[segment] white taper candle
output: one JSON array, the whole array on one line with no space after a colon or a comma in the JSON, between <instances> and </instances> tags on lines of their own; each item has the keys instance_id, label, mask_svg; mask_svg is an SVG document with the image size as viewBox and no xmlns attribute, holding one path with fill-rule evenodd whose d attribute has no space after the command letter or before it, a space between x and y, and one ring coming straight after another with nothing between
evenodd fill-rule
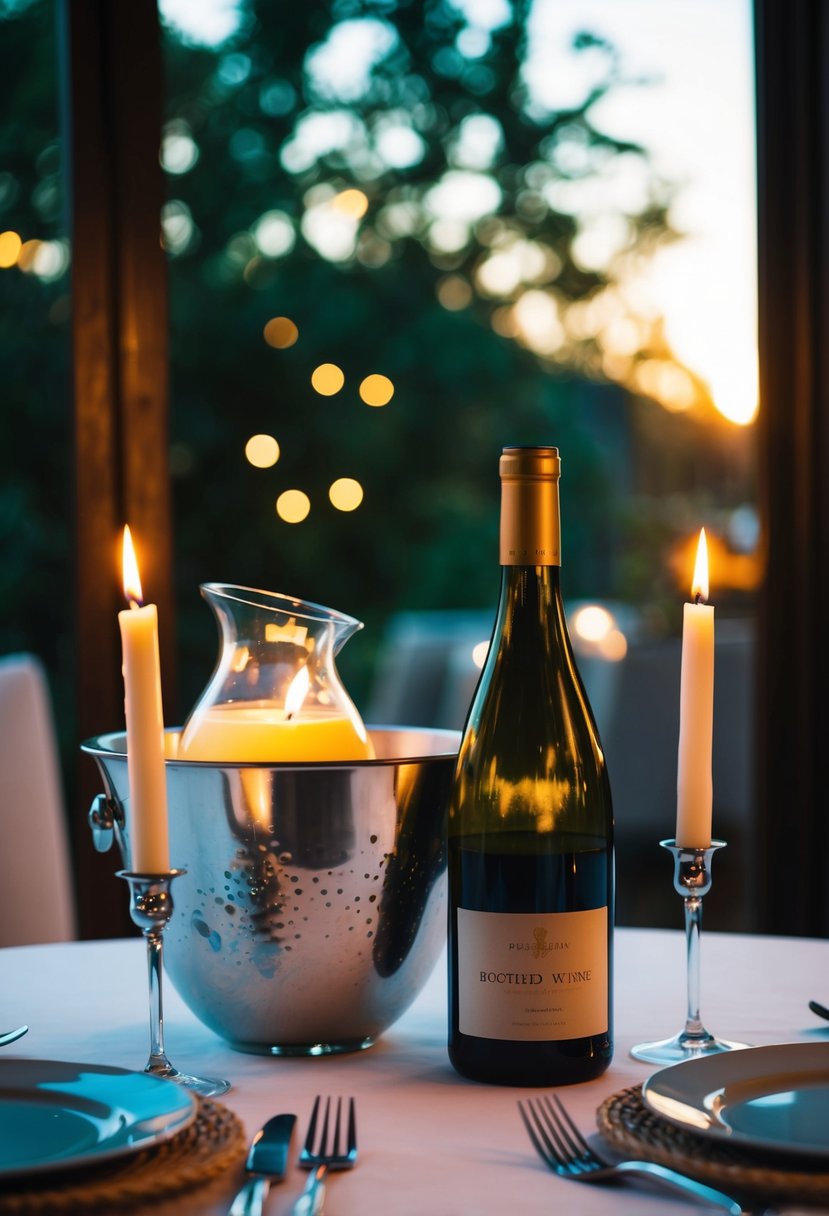
<instances>
[{"instance_id":1,"label":"white taper candle","mask_svg":"<svg viewBox=\"0 0 829 1216\"><path fill-rule=\"evenodd\" d=\"M692 590L696 602L684 604L682 643L679 744L678 751L676 841L678 846L690 848L707 847L711 844L713 791L712 774L713 703L714 679L714 607L703 602L709 595L707 546L704 527L700 534Z\"/></svg>"},{"instance_id":2,"label":"white taper candle","mask_svg":"<svg viewBox=\"0 0 829 1216\"><path fill-rule=\"evenodd\" d=\"M133 871L143 873L162 873L169 870L168 823L157 609L154 604L141 606L142 590L128 526L124 531L124 590L131 607L118 613L122 644L126 723L129 796L126 811L130 853L129 866Z\"/></svg>"}]
</instances>

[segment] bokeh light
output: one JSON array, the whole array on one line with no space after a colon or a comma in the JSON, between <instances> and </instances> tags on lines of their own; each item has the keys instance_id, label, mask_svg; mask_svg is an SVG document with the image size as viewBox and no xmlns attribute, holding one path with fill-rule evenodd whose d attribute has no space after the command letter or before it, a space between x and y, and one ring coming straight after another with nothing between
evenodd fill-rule
<instances>
[{"instance_id":1,"label":"bokeh light","mask_svg":"<svg viewBox=\"0 0 829 1216\"><path fill-rule=\"evenodd\" d=\"M270 468L278 461L280 454L279 445L275 438L267 434L259 433L250 437L245 446L245 456L250 464L258 468Z\"/></svg>"},{"instance_id":2,"label":"bokeh light","mask_svg":"<svg viewBox=\"0 0 829 1216\"><path fill-rule=\"evenodd\" d=\"M343 387L345 380L344 374L338 366L332 363L324 363L315 368L311 377L311 384L318 393L324 396L332 396L339 392Z\"/></svg>"},{"instance_id":3,"label":"bokeh light","mask_svg":"<svg viewBox=\"0 0 829 1216\"><path fill-rule=\"evenodd\" d=\"M161 215L162 223L162 240L163 246L167 252L174 256L181 254L189 248L196 235L196 230L191 211L185 202L178 199L172 199L164 204Z\"/></svg>"},{"instance_id":4,"label":"bokeh light","mask_svg":"<svg viewBox=\"0 0 829 1216\"><path fill-rule=\"evenodd\" d=\"M476 272L476 282L482 294L494 297L507 297L513 294L521 284L548 281L556 276L561 267L560 261L552 251L534 241L513 239L497 248L480 263Z\"/></svg>"},{"instance_id":5,"label":"bokeh light","mask_svg":"<svg viewBox=\"0 0 829 1216\"><path fill-rule=\"evenodd\" d=\"M557 351L564 343L565 333L560 321L556 299L551 293L536 289L524 291L513 307L513 316L516 324L518 341L540 355L549 355Z\"/></svg>"},{"instance_id":6,"label":"bokeh light","mask_svg":"<svg viewBox=\"0 0 829 1216\"><path fill-rule=\"evenodd\" d=\"M710 387L714 403L719 412L730 421L741 426L749 425L756 419L759 404L758 371L758 357L756 348L748 349L748 343L744 344L743 349L737 348L736 339L732 352L712 364L709 375ZM748 373L750 367L753 373Z\"/></svg>"},{"instance_id":7,"label":"bokeh light","mask_svg":"<svg viewBox=\"0 0 829 1216\"><path fill-rule=\"evenodd\" d=\"M667 409L673 412L680 412L691 408L696 398L696 394L693 382L685 370L664 359L648 358L637 365L633 377L634 385L645 394L656 399Z\"/></svg>"},{"instance_id":8,"label":"bokeh light","mask_svg":"<svg viewBox=\"0 0 829 1216\"><path fill-rule=\"evenodd\" d=\"M298 327L290 318L283 316L278 316L270 319L266 324L263 332L265 340L271 347L278 349L286 349L292 346L297 342L299 335Z\"/></svg>"},{"instance_id":9,"label":"bokeh light","mask_svg":"<svg viewBox=\"0 0 829 1216\"><path fill-rule=\"evenodd\" d=\"M289 489L280 494L276 501L276 513L284 522L295 524L303 521L308 515L310 511L310 499L304 492L296 489Z\"/></svg>"},{"instance_id":10,"label":"bokeh light","mask_svg":"<svg viewBox=\"0 0 829 1216\"><path fill-rule=\"evenodd\" d=\"M597 642L606 636L615 625L613 615L600 605L588 605L579 609L574 615L572 625L577 636L587 641Z\"/></svg>"},{"instance_id":11,"label":"bokeh light","mask_svg":"<svg viewBox=\"0 0 829 1216\"><path fill-rule=\"evenodd\" d=\"M42 243L39 239L31 239L22 244L18 253L17 264L24 273L29 273L34 272L35 260Z\"/></svg>"},{"instance_id":12,"label":"bokeh light","mask_svg":"<svg viewBox=\"0 0 829 1216\"><path fill-rule=\"evenodd\" d=\"M294 249L296 239L293 223L289 215L279 210L270 210L261 215L253 227L252 231L259 249L266 256L270 258L284 257Z\"/></svg>"},{"instance_id":13,"label":"bokeh light","mask_svg":"<svg viewBox=\"0 0 829 1216\"><path fill-rule=\"evenodd\" d=\"M192 136L189 124L182 120L174 120L165 127L161 145L160 160L165 172L175 175L185 174L193 168L199 159L199 149Z\"/></svg>"},{"instance_id":14,"label":"bokeh light","mask_svg":"<svg viewBox=\"0 0 829 1216\"><path fill-rule=\"evenodd\" d=\"M391 380L384 375L375 373L364 378L359 387L359 395L365 404L375 407L385 406L391 399L394 393L394 386Z\"/></svg>"},{"instance_id":15,"label":"bokeh light","mask_svg":"<svg viewBox=\"0 0 829 1216\"><path fill-rule=\"evenodd\" d=\"M477 643L473 648L471 657L472 661L476 668L482 669L488 653L490 642L486 640Z\"/></svg>"},{"instance_id":16,"label":"bokeh light","mask_svg":"<svg viewBox=\"0 0 829 1216\"><path fill-rule=\"evenodd\" d=\"M364 493L361 485L356 479L344 477L334 481L329 488L329 498L333 506L338 510L348 512L355 510L363 501Z\"/></svg>"},{"instance_id":17,"label":"bokeh light","mask_svg":"<svg viewBox=\"0 0 829 1216\"><path fill-rule=\"evenodd\" d=\"M442 306L449 311L458 311L464 309L472 302L472 289L468 281L461 274L449 274L439 280L436 289L437 298Z\"/></svg>"},{"instance_id":18,"label":"bokeh light","mask_svg":"<svg viewBox=\"0 0 829 1216\"><path fill-rule=\"evenodd\" d=\"M368 209L368 198L361 190L352 188L340 192L331 200L331 208L355 220L362 218Z\"/></svg>"},{"instance_id":19,"label":"bokeh light","mask_svg":"<svg viewBox=\"0 0 829 1216\"><path fill-rule=\"evenodd\" d=\"M8 230L0 234L0 268L9 268L15 265L18 259L22 245L22 241L18 233Z\"/></svg>"},{"instance_id":20,"label":"bokeh light","mask_svg":"<svg viewBox=\"0 0 829 1216\"><path fill-rule=\"evenodd\" d=\"M618 662L626 656L628 647L627 640L624 633L619 629L614 615L600 604L589 604L581 607L573 614L571 624L576 646L580 653L593 655L609 662Z\"/></svg>"},{"instance_id":21,"label":"bokeh light","mask_svg":"<svg viewBox=\"0 0 829 1216\"><path fill-rule=\"evenodd\" d=\"M333 262L348 262L357 250L360 220L368 206L368 200L363 192L355 189L338 192L330 183L322 182L310 187L303 195L304 212L300 222L300 228L305 239L321 257ZM344 142L349 143L348 138L344 136Z\"/></svg>"},{"instance_id":22,"label":"bokeh light","mask_svg":"<svg viewBox=\"0 0 829 1216\"><path fill-rule=\"evenodd\" d=\"M600 656L608 662L618 662L625 658L628 647L627 640L623 632L614 627L598 645Z\"/></svg>"},{"instance_id":23,"label":"bokeh light","mask_svg":"<svg viewBox=\"0 0 829 1216\"><path fill-rule=\"evenodd\" d=\"M30 269L41 281L50 282L58 279L67 271L69 264L69 253L68 244L60 240L45 240L37 243L37 247L32 258Z\"/></svg>"}]
</instances>

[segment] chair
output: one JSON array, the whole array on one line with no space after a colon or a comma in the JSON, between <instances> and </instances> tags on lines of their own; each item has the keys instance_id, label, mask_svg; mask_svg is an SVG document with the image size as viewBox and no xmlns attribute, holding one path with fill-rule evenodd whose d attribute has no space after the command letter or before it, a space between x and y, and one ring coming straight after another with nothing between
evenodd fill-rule
<instances>
[{"instance_id":1,"label":"chair","mask_svg":"<svg viewBox=\"0 0 829 1216\"><path fill-rule=\"evenodd\" d=\"M76 928L68 837L49 691L41 663L33 655L19 654L0 659L0 946L20 945L73 940Z\"/></svg>"}]
</instances>

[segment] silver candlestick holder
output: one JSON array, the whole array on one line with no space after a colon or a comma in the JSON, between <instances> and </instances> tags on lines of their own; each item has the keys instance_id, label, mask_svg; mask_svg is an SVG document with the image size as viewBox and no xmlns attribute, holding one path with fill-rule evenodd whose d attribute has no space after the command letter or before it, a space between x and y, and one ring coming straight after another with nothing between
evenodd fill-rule
<instances>
[{"instance_id":1,"label":"silver candlestick holder","mask_svg":"<svg viewBox=\"0 0 829 1216\"><path fill-rule=\"evenodd\" d=\"M173 907L171 888L173 880L186 872L180 868L161 873L140 873L124 870L116 872L130 885L130 917L142 932L147 943L149 998L150 1052L144 1071L173 1081L187 1089L206 1097L224 1094L230 1087L230 1083L225 1080L198 1077L181 1072L172 1065L165 1051L163 1028L162 973L163 932L172 915Z\"/></svg>"},{"instance_id":2,"label":"silver candlestick holder","mask_svg":"<svg viewBox=\"0 0 829 1216\"><path fill-rule=\"evenodd\" d=\"M712 885L711 864L714 852L726 845L725 841L713 840L707 848L679 847L674 839L660 841L661 846L672 853L674 860L674 888L683 899L686 941L687 987L687 1015L684 1029L672 1038L640 1044L631 1048L631 1055L637 1059L666 1066L688 1059L742 1048L748 1045L715 1038L704 1026L700 1016L700 961L702 902Z\"/></svg>"}]
</instances>

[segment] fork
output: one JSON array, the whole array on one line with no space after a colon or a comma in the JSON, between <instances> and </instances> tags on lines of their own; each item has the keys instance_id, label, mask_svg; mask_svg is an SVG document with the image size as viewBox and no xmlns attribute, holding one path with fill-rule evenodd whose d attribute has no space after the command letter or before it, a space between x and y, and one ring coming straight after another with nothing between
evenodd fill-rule
<instances>
[{"instance_id":1,"label":"fork","mask_svg":"<svg viewBox=\"0 0 829 1216\"><path fill-rule=\"evenodd\" d=\"M343 1099L337 1097L334 1109L334 1119L329 1142L329 1126L332 1109L332 1098L326 1098L320 1131L317 1138L317 1124L321 1109L322 1099L319 1095L315 1099L305 1142L299 1158L300 1166L311 1171L304 1191L292 1209L292 1216L318 1216L322 1213L325 1196L325 1178L328 1170L349 1169L356 1163L357 1153L355 1103L353 1097L348 1100L347 1128L342 1127Z\"/></svg>"},{"instance_id":2,"label":"fork","mask_svg":"<svg viewBox=\"0 0 829 1216\"><path fill-rule=\"evenodd\" d=\"M631 1174L640 1174L727 1211L733 1216L744 1216L744 1210L740 1204L726 1195L694 1179L658 1164L640 1160L630 1160L611 1165L590 1147L556 1095L518 1102L519 1111L531 1141L542 1160L560 1177L588 1183L600 1183L621 1180Z\"/></svg>"}]
</instances>

